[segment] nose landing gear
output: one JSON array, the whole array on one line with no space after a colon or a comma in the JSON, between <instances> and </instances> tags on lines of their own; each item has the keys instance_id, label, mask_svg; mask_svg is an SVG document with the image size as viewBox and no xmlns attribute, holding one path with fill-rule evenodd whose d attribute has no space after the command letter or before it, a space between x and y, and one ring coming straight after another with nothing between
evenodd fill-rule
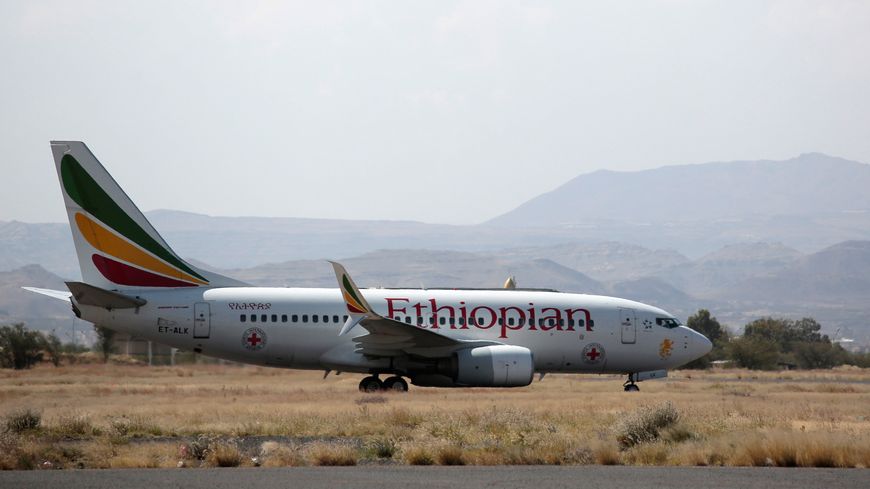
<instances>
[{"instance_id":1,"label":"nose landing gear","mask_svg":"<svg viewBox=\"0 0 870 489\"><path fill-rule=\"evenodd\" d=\"M625 392L639 392L639 386L635 383L636 375L637 374L631 373L628 376L628 380L623 384Z\"/></svg>"}]
</instances>

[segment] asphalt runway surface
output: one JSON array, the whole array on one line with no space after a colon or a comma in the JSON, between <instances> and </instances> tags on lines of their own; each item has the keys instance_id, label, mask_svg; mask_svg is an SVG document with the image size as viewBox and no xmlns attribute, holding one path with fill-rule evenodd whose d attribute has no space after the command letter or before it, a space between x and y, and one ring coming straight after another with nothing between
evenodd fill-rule
<instances>
[{"instance_id":1,"label":"asphalt runway surface","mask_svg":"<svg viewBox=\"0 0 870 489\"><path fill-rule=\"evenodd\" d=\"M543 488L626 488L635 489L658 488L702 488L777 489L812 488L829 489L870 487L870 469L732 468L571 466L416 467L400 466L362 466L358 467L276 468L69 470L49 470L0 472L0 488L55 488L72 489L95 488L185 488L233 489L246 488L268 489L303 488L357 488L402 489L425 487L457 489L496 488L538 489Z\"/></svg>"}]
</instances>

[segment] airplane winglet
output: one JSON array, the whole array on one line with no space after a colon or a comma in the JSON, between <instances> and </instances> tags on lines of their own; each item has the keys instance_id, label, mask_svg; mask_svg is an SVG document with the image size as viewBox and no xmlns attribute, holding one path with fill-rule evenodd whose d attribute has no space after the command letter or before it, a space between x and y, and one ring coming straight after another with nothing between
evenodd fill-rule
<instances>
[{"instance_id":1,"label":"airplane winglet","mask_svg":"<svg viewBox=\"0 0 870 489\"><path fill-rule=\"evenodd\" d=\"M349 315L348 319L340 331L339 336L346 334L362 320L366 317L378 317L377 313L374 312L344 267L340 264L334 261L330 261L334 269L341 293L346 304Z\"/></svg>"}]
</instances>

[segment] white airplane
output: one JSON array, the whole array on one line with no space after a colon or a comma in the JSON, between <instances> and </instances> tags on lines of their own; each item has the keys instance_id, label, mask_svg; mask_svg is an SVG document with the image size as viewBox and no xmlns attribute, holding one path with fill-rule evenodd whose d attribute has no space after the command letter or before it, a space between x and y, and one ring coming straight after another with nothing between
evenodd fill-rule
<instances>
[{"instance_id":1,"label":"white airplane","mask_svg":"<svg viewBox=\"0 0 870 489\"><path fill-rule=\"evenodd\" d=\"M407 377L414 385L445 387L519 387L531 384L535 373L620 373L628 376L623 389L636 392L638 381L666 376L668 370L703 356L711 350L711 342L660 308L619 298L523 289L416 289L358 288L342 265L332 262L339 288L293 288L255 287L193 266L176 255L82 141L58 141L51 144L82 275L82 282L67 282L69 292L24 287L29 290L70 302L75 315L96 325L209 356L257 365L366 374L359 385L361 391L408 390Z\"/></svg>"}]
</instances>

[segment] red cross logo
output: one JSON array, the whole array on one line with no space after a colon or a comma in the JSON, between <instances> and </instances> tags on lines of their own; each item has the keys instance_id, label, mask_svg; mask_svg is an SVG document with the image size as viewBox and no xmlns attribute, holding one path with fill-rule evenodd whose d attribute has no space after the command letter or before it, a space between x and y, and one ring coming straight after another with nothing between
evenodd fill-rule
<instances>
[{"instance_id":1,"label":"red cross logo","mask_svg":"<svg viewBox=\"0 0 870 489\"><path fill-rule=\"evenodd\" d=\"M242 340L242 345L249 350L261 350L266 344L267 339L264 331L258 328L249 328L243 333Z\"/></svg>"},{"instance_id":2,"label":"red cross logo","mask_svg":"<svg viewBox=\"0 0 870 489\"><path fill-rule=\"evenodd\" d=\"M601 355L598 350L594 347L593 346L586 354L587 358L594 362Z\"/></svg>"},{"instance_id":3,"label":"red cross logo","mask_svg":"<svg viewBox=\"0 0 870 489\"><path fill-rule=\"evenodd\" d=\"M598 343L590 343L585 346L582 352L583 358L586 364L596 364L600 362L600 361L604 361L605 353L604 349L602 345Z\"/></svg>"}]
</instances>

